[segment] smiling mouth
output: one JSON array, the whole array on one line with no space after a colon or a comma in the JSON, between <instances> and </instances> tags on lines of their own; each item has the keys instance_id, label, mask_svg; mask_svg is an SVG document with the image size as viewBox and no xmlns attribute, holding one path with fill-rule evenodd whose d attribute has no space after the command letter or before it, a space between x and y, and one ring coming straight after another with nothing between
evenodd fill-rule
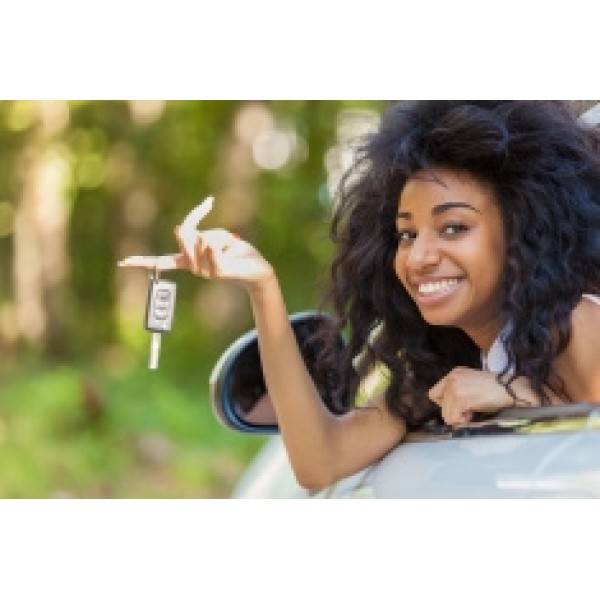
<instances>
[{"instance_id":1,"label":"smiling mouth","mask_svg":"<svg viewBox=\"0 0 600 600\"><path fill-rule=\"evenodd\" d=\"M427 282L419 284L416 288L419 296L424 299L433 298L444 296L454 290L462 280L458 278L448 278L435 281Z\"/></svg>"}]
</instances>

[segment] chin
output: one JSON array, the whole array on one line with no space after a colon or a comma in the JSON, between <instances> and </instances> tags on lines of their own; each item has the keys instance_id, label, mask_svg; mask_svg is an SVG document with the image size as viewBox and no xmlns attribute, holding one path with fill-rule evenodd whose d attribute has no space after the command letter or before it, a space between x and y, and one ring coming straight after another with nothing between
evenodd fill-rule
<instances>
[{"instance_id":1,"label":"chin","mask_svg":"<svg viewBox=\"0 0 600 600\"><path fill-rule=\"evenodd\" d=\"M426 312L421 311L421 315L426 322L430 325L434 326L457 327L459 320L455 317L449 315L437 314L428 311Z\"/></svg>"}]
</instances>

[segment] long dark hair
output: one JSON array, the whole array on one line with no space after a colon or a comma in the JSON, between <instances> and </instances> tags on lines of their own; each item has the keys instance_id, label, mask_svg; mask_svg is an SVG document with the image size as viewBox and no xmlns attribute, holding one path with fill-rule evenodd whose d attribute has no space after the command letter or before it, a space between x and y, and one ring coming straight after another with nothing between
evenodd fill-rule
<instances>
[{"instance_id":1,"label":"long dark hair","mask_svg":"<svg viewBox=\"0 0 600 600\"><path fill-rule=\"evenodd\" d=\"M391 377L385 400L390 411L413 428L440 414L438 407L427 398L427 390L456 366L481 368L480 351L467 335L458 329L427 324L394 273L393 262L397 247L395 220L399 195L408 179L418 171L437 166L463 171L492 186L502 214L507 244L507 256L500 304L503 317L513 325L504 344L515 375L525 375L544 403L549 403L548 389L566 398L564 384L552 369L552 360L566 348L571 334L571 313L584 293L600 294L600 136L596 130L579 122L571 103L550 101L423 101L393 105L385 114L377 131L363 142L353 167L346 173L338 189L331 230L336 249L324 305L331 305L336 315L337 332L347 330L349 343L342 360L341 384L348 395L355 394L359 380L378 362L387 366ZM363 358L358 366L355 357L363 352Z\"/></svg>"}]
</instances>

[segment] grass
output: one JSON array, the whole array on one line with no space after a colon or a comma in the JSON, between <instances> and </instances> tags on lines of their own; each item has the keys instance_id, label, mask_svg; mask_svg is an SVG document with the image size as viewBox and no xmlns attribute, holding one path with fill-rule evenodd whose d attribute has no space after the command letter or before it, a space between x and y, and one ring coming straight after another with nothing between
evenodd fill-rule
<instances>
[{"instance_id":1,"label":"grass","mask_svg":"<svg viewBox=\"0 0 600 600\"><path fill-rule=\"evenodd\" d=\"M57 365L31 365L20 367L3 376L0 391L0 498L226 498L240 474L264 441L265 437L245 435L226 429L215 420L208 399L207 375L198 377L193 385L174 381L159 372L151 372L141 367L108 373L95 366Z\"/></svg>"}]
</instances>

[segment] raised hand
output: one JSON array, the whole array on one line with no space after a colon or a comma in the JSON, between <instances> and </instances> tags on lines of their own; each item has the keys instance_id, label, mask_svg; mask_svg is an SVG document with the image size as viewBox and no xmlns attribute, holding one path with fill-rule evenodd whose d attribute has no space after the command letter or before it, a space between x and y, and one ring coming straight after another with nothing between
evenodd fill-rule
<instances>
[{"instance_id":1,"label":"raised hand","mask_svg":"<svg viewBox=\"0 0 600 600\"><path fill-rule=\"evenodd\" d=\"M202 219L209 213L213 205L213 197L208 197L190 212L174 232L180 253L161 256L132 256L120 261L118 265L124 267L138 267L159 271L177 269L186 269L198 276L232 281L244 286L250 291L273 278L274 274L272 267L252 245L242 240L236 235L224 229L213 229L199 232L197 227Z\"/></svg>"}]
</instances>

